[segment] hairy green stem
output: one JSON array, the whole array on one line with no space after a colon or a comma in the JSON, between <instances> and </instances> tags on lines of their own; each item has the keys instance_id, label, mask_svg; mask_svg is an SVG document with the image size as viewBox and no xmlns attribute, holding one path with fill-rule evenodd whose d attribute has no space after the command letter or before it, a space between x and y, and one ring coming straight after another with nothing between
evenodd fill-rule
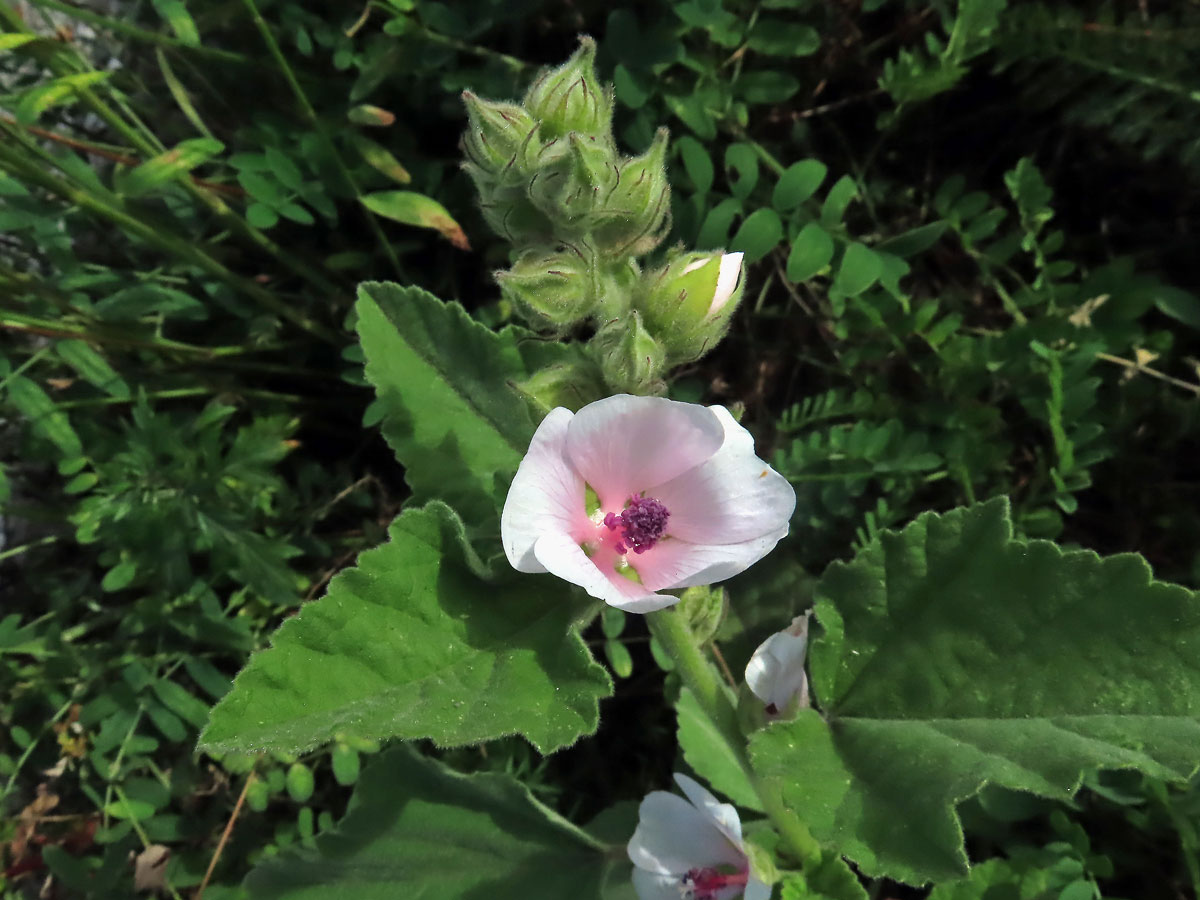
<instances>
[{"instance_id":1,"label":"hairy green stem","mask_svg":"<svg viewBox=\"0 0 1200 900\"><path fill-rule=\"evenodd\" d=\"M361 201L363 195L355 178L348 168L323 123L313 107L276 41L268 25L260 13L254 0L242 0L246 8L277 66L284 77L310 125L324 144L341 176L358 202L377 241L395 271L402 277L403 273L398 259L375 215Z\"/></svg>"},{"instance_id":2,"label":"hairy green stem","mask_svg":"<svg viewBox=\"0 0 1200 900\"><path fill-rule=\"evenodd\" d=\"M737 759L760 799L763 809L794 855L804 864L815 864L821 859L821 849L805 825L783 802L780 792L753 772L746 750L746 741L738 725L736 710L732 699L713 666L707 660L684 618L676 607L647 614L649 631L675 663L677 672Z\"/></svg>"}]
</instances>

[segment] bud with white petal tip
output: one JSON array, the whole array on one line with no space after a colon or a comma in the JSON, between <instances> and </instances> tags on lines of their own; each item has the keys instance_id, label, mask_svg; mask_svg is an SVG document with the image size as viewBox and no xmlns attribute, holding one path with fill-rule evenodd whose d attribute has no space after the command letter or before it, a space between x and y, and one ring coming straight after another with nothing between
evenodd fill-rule
<instances>
[{"instance_id":1,"label":"bud with white petal tip","mask_svg":"<svg viewBox=\"0 0 1200 900\"><path fill-rule=\"evenodd\" d=\"M716 345L728 330L729 321L743 293L742 263L743 253L708 252L679 255L664 268L646 275L643 280L643 291L635 301L635 307L644 313L647 325L667 348L669 364L676 365L694 361Z\"/></svg>"},{"instance_id":2,"label":"bud with white petal tip","mask_svg":"<svg viewBox=\"0 0 1200 900\"><path fill-rule=\"evenodd\" d=\"M613 106L612 89L601 85L595 71L596 42L588 36L581 36L579 48L563 66L543 72L528 89L523 102L524 107L540 124L544 139L560 138L571 132L589 135L610 135Z\"/></svg>"},{"instance_id":3,"label":"bud with white petal tip","mask_svg":"<svg viewBox=\"0 0 1200 900\"><path fill-rule=\"evenodd\" d=\"M767 717L774 718L784 716L809 706L808 682L805 667L808 638L809 614L795 617L788 628L771 636L755 650L747 666L745 676L747 688L764 704Z\"/></svg>"}]
</instances>

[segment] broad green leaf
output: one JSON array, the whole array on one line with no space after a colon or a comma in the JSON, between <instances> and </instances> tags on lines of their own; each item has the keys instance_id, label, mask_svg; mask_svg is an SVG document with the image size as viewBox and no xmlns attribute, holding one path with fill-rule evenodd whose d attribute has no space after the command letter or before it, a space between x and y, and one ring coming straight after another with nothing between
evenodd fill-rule
<instances>
[{"instance_id":1,"label":"broad green leaf","mask_svg":"<svg viewBox=\"0 0 1200 900\"><path fill-rule=\"evenodd\" d=\"M713 185L714 177L714 168L707 149L698 141L689 135L685 135L676 140L675 145L679 152L685 169L695 188L697 194L707 194Z\"/></svg>"},{"instance_id":2,"label":"broad green leaf","mask_svg":"<svg viewBox=\"0 0 1200 900\"><path fill-rule=\"evenodd\" d=\"M67 416L37 383L23 376L18 375L7 378L7 396L12 405L28 420L35 431L55 444L66 457L80 457L83 453L83 447Z\"/></svg>"},{"instance_id":3,"label":"broad green leaf","mask_svg":"<svg viewBox=\"0 0 1200 900\"><path fill-rule=\"evenodd\" d=\"M129 399L131 395L130 387L103 357L84 341L76 339L60 340L55 347L56 353L85 380L94 386L119 399Z\"/></svg>"},{"instance_id":4,"label":"broad green leaf","mask_svg":"<svg viewBox=\"0 0 1200 900\"><path fill-rule=\"evenodd\" d=\"M817 51L821 44L820 34L816 29L808 25L787 21L779 18L763 16L759 19L748 37L747 44L750 49L767 55L782 56L807 56Z\"/></svg>"},{"instance_id":5,"label":"broad green leaf","mask_svg":"<svg viewBox=\"0 0 1200 900\"><path fill-rule=\"evenodd\" d=\"M495 516L514 473L529 445L536 423L526 402L512 386L554 360L531 355L565 352L564 345L526 340L526 332L511 327L497 333L472 320L458 304L446 304L423 290L384 283L361 284L357 306L359 335L366 358L366 377L374 386L383 410L382 432L403 466L416 503L435 498L443 499L473 523Z\"/></svg>"},{"instance_id":6,"label":"broad green leaf","mask_svg":"<svg viewBox=\"0 0 1200 900\"><path fill-rule=\"evenodd\" d=\"M1200 299L1196 295L1181 289L1165 285L1160 285L1155 303L1159 311L1178 321L1195 328L1200 329Z\"/></svg>"},{"instance_id":7,"label":"broad green leaf","mask_svg":"<svg viewBox=\"0 0 1200 900\"><path fill-rule=\"evenodd\" d=\"M130 196L141 196L168 182L186 174L212 157L224 151L224 144L207 136L183 141L170 150L142 163L127 173L121 180L121 191Z\"/></svg>"},{"instance_id":8,"label":"broad green leaf","mask_svg":"<svg viewBox=\"0 0 1200 900\"><path fill-rule=\"evenodd\" d=\"M761 812L761 803L738 758L712 721L701 709L692 692L686 687L681 690L676 706L678 744L689 766L714 789L723 794L740 807Z\"/></svg>"},{"instance_id":9,"label":"broad green leaf","mask_svg":"<svg viewBox=\"0 0 1200 900\"><path fill-rule=\"evenodd\" d=\"M803 282L816 275L828 266L834 253L834 245L831 237L820 225L811 222L804 227L793 241L787 263L786 272L789 279L794 282Z\"/></svg>"},{"instance_id":10,"label":"broad green leaf","mask_svg":"<svg viewBox=\"0 0 1200 900\"><path fill-rule=\"evenodd\" d=\"M834 227L842 223L846 211L850 203L858 194L858 185L851 176L845 175L831 187L822 208L820 218L821 223L827 227Z\"/></svg>"},{"instance_id":11,"label":"broad green leaf","mask_svg":"<svg viewBox=\"0 0 1200 900\"><path fill-rule=\"evenodd\" d=\"M456 247L463 250L470 250L470 244L461 227L444 207L434 199L419 193L408 191L385 191L366 195L361 198L362 203L374 213L408 225L435 230L440 233Z\"/></svg>"},{"instance_id":12,"label":"broad green leaf","mask_svg":"<svg viewBox=\"0 0 1200 900\"><path fill-rule=\"evenodd\" d=\"M778 214L771 208L763 208L757 210L744 220L730 244L730 250L745 252L745 264L751 264L757 262L767 255L783 238L783 226Z\"/></svg>"},{"instance_id":13,"label":"broad green leaf","mask_svg":"<svg viewBox=\"0 0 1200 900\"><path fill-rule=\"evenodd\" d=\"M827 174L827 166L821 161L814 159L807 159L792 164L781 174L772 194L772 206L782 212L788 212L810 198L820 186Z\"/></svg>"},{"instance_id":14,"label":"broad green leaf","mask_svg":"<svg viewBox=\"0 0 1200 900\"><path fill-rule=\"evenodd\" d=\"M817 586L816 614L823 633L811 649L812 686L821 711L805 710L792 722L770 725L752 738L750 751L757 773L774 783L818 839L853 860L863 871L914 883L963 877L968 871L955 805L990 783L1051 798L1069 799L1087 769L1134 768L1157 778L1184 779L1196 770L1200 752L1200 605L1195 594L1181 587L1154 581L1143 558L1127 554L1104 558L1088 551L1066 551L1048 542L1013 539L1006 499L1000 499L941 515L925 514L900 532L885 532L848 563L833 563Z\"/></svg>"},{"instance_id":15,"label":"broad green leaf","mask_svg":"<svg viewBox=\"0 0 1200 900\"><path fill-rule=\"evenodd\" d=\"M573 626L583 610L570 599L562 583L551 577L519 577L501 584L483 580L481 565L464 543L462 522L442 503L423 508L406 510L390 527L388 543L361 555L357 566L336 576L323 599L306 605L274 634L271 647L256 654L236 679L233 690L215 707L200 744L209 751L301 751L330 741L344 731L366 738L429 738L442 745L462 745L519 732L547 754L596 729L598 698L610 694L611 684L602 667L593 660Z\"/></svg>"},{"instance_id":16,"label":"broad green leaf","mask_svg":"<svg viewBox=\"0 0 1200 900\"><path fill-rule=\"evenodd\" d=\"M781 71L759 70L743 73L733 85L734 91L749 104L775 104L787 102L800 88L800 82L794 75Z\"/></svg>"},{"instance_id":17,"label":"broad green leaf","mask_svg":"<svg viewBox=\"0 0 1200 900\"><path fill-rule=\"evenodd\" d=\"M833 285L834 289L849 297L857 296L877 282L883 272L883 263L879 256L871 249L857 242L852 242L847 246L843 256Z\"/></svg>"},{"instance_id":18,"label":"broad green leaf","mask_svg":"<svg viewBox=\"0 0 1200 900\"><path fill-rule=\"evenodd\" d=\"M735 143L727 147L725 155L725 166L729 182L730 192L740 200L745 200L753 190L757 183L759 175L758 157L754 149L748 143Z\"/></svg>"},{"instance_id":19,"label":"broad green leaf","mask_svg":"<svg viewBox=\"0 0 1200 900\"><path fill-rule=\"evenodd\" d=\"M935 244L948 227L948 222L938 220L909 230L879 243L875 248L880 251L889 253L902 258L912 257L928 249Z\"/></svg>"},{"instance_id":20,"label":"broad green leaf","mask_svg":"<svg viewBox=\"0 0 1200 900\"><path fill-rule=\"evenodd\" d=\"M618 99L631 109L640 109L650 97L650 93L639 82L638 77L622 64L618 64L615 68L613 76L614 88Z\"/></svg>"},{"instance_id":21,"label":"broad green leaf","mask_svg":"<svg viewBox=\"0 0 1200 900\"><path fill-rule=\"evenodd\" d=\"M729 230L735 217L740 213L742 208L740 201L732 197L726 197L711 210L707 214L697 236L696 249L718 249L727 246Z\"/></svg>"},{"instance_id":22,"label":"broad green leaf","mask_svg":"<svg viewBox=\"0 0 1200 900\"><path fill-rule=\"evenodd\" d=\"M244 883L254 900L391 900L401 896L433 900L459 900L470 897L510 900L569 897L579 900L600 900L607 882L628 881L631 867L621 850L604 845L539 802L515 778L498 774L461 775L402 746L382 755L364 770L346 816L332 832L316 837L316 850L290 849L254 868Z\"/></svg>"}]
</instances>

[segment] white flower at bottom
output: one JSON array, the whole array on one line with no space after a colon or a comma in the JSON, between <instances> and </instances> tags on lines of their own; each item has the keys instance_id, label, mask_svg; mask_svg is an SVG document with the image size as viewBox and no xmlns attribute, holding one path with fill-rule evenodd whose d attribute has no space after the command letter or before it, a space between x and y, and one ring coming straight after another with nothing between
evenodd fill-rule
<instances>
[{"instance_id":1,"label":"white flower at bottom","mask_svg":"<svg viewBox=\"0 0 1200 900\"><path fill-rule=\"evenodd\" d=\"M771 888L751 873L742 838L740 821L735 807L723 803L690 777L677 773L673 777L688 799L663 791L653 791L645 797L639 809L639 823L627 847L627 853L634 865L633 884L639 900L730 900L741 896L748 900L770 900Z\"/></svg>"},{"instance_id":2,"label":"white flower at bottom","mask_svg":"<svg viewBox=\"0 0 1200 900\"><path fill-rule=\"evenodd\" d=\"M788 629L773 634L755 650L747 666L745 674L746 683L752 693L766 705L768 715L782 715L792 707L805 708L809 706L808 685L804 666L808 640L808 614L794 618Z\"/></svg>"}]
</instances>

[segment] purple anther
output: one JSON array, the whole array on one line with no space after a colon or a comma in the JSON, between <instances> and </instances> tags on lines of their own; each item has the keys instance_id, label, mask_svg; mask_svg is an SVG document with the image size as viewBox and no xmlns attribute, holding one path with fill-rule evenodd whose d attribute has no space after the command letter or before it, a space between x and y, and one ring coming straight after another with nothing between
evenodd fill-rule
<instances>
[{"instance_id":1,"label":"purple anther","mask_svg":"<svg viewBox=\"0 0 1200 900\"><path fill-rule=\"evenodd\" d=\"M632 497L619 518L623 526L622 539L636 553L640 554L651 548L664 535L670 514L666 507L656 499L644 497Z\"/></svg>"},{"instance_id":2,"label":"purple anther","mask_svg":"<svg viewBox=\"0 0 1200 900\"><path fill-rule=\"evenodd\" d=\"M604 518L603 524L611 530L614 530L622 524L622 517L610 511Z\"/></svg>"}]
</instances>

